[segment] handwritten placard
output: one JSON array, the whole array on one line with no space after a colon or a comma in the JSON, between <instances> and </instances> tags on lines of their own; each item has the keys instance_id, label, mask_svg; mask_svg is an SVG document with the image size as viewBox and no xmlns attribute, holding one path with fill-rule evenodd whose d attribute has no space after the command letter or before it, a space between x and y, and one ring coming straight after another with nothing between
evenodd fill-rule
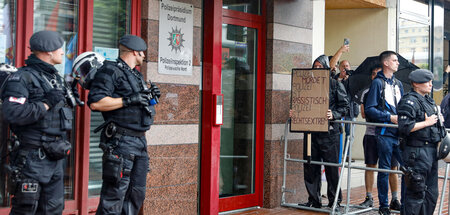
<instances>
[{"instance_id":1,"label":"handwritten placard","mask_svg":"<svg viewBox=\"0 0 450 215\"><path fill-rule=\"evenodd\" d=\"M291 108L293 111L293 115L291 118L291 131L297 131L324 132L328 131L328 126L327 111L329 107L329 69L292 69L291 104Z\"/></svg>"}]
</instances>

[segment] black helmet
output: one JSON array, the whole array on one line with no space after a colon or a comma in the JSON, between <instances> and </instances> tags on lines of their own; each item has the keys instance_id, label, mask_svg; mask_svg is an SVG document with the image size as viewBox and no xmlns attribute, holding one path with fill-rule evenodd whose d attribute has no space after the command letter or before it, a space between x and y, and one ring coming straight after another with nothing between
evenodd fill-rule
<instances>
[{"instance_id":1,"label":"black helmet","mask_svg":"<svg viewBox=\"0 0 450 215\"><path fill-rule=\"evenodd\" d=\"M437 158L438 160L443 159L444 162L450 163L450 154L449 156L450 148L450 139L449 135L446 135L441 141L438 146Z\"/></svg>"},{"instance_id":2,"label":"black helmet","mask_svg":"<svg viewBox=\"0 0 450 215\"><path fill-rule=\"evenodd\" d=\"M83 88L88 89L90 88L91 81L92 81L98 69L102 66L105 59L103 56L95 52L84 52L75 59L73 65L72 72L72 76L78 80L80 84Z\"/></svg>"}]
</instances>

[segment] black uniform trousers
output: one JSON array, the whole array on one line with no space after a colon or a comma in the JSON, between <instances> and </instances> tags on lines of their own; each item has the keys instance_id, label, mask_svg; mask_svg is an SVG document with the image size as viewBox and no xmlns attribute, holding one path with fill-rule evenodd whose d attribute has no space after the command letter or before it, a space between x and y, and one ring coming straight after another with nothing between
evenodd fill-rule
<instances>
[{"instance_id":1,"label":"black uniform trousers","mask_svg":"<svg viewBox=\"0 0 450 215\"><path fill-rule=\"evenodd\" d=\"M145 199L146 187L146 177L149 167L149 160L147 152L147 145L145 136L140 137L128 136L121 136L118 141L118 145L114 149L112 154L124 157L123 168L124 175L117 184L105 181L103 180L99 205L96 214L99 215L107 214L109 215L116 214L137 215ZM135 159L130 159L131 155ZM129 175L125 173L129 171Z\"/></svg>"},{"instance_id":2,"label":"black uniform trousers","mask_svg":"<svg viewBox=\"0 0 450 215\"><path fill-rule=\"evenodd\" d=\"M413 192L410 188L406 187L406 191L404 199L402 197L403 203L403 215L429 215L434 213L439 193L438 188L438 163L436 158L437 152L436 145L432 144L428 144L430 145L419 147L405 146L405 147L402 153L403 161L414 171L422 175L425 180L426 189L422 192ZM412 154L415 154L413 159L411 158Z\"/></svg>"},{"instance_id":3,"label":"black uniform trousers","mask_svg":"<svg viewBox=\"0 0 450 215\"><path fill-rule=\"evenodd\" d=\"M338 163L340 143L339 140L339 133L332 134L328 133L311 133L311 161L321 161L333 163ZM315 205L321 204L321 165L313 165L306 163L304 165L304 179L306 188L309 195L308 201L312 202ZM327 194L330 206L333 203L336 193L339 177L339 167L325 166L326 179L328 184L327 189ZM342 198L341 192L339 192L338 203L340 203ZM304 155L306 158L306 142L305 140L304 149Z\"/></svg>"},{"instance_id":4,"label":"black uniform trousers","mask_svg":"<svg viewBox=\"0 0 450 215\"><path fill-rule=\"evenodd\" d=\"M12 204L11 215L30 215L34 214L53 215L61 215L64 208L64 173L65 159L57 160L50 160L45 154L41 148L39 149L28 149L28 154L26 157L26 163L22 169L22 173L24 178L23 181L34 183L38 183L38 188L36 192L22 192L22 183L18 184L15 195L12 199Z\"/></svg>"}]
</instances>

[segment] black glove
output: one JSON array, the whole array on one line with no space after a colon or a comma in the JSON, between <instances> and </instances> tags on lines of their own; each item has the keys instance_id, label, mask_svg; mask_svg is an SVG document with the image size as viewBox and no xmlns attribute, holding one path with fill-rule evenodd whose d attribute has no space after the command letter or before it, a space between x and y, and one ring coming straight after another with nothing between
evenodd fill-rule
<instances>
[{"instance_id":1,"label":"black glove","mask_svg":"<svg viewBox=\"0 0 450 215\"><path fill-rule=\"evenodd\" d=\"M156 98L160 98L161 94L160 90L157 86L152 84L151 89L150 87L150 91L151 93L153 98L158 97Z\"/></svg>"},{"instance_id":2,"label":"black glove","mask_svg":"<svg viewBox=\"0 0 450 215\"><path fill-rule=\"evenodd\" d=\"M74 97L80 99L80 95L78 91L78 86L76 85L72 87L72 90Z\"/></svg>"},{"instance_id":3,"label":"black glove","mask_svg":"<svg viewBox=\"0 0 450 215\"><path fill-rule=\"evenodd\" d=\"M42 102L43 102L49 106L49 110L50 109L60 102L62 101L63 102L65 101L65 97L64 96L63 91L55 89L52 89L52 90L46 93Z\"/></svg>"},{"instance_id":4,"label":"black glove","mask_svg":"<svg viewBox=\"0 0 450 215\"><path fill-rule=\"evenodd\" d=\"M149 105L149 100L150 100L149 96L143 93L136 93L134 94L133 94L128 97L123 97L123 106L126 107L130 106L131 105L145 105L143 106Z\"/></svg>"},{"instance_id":5,"label":"black glove","mask_svg":"<svg viewBox=\"0 0 450 215\"><path fill-rule=\"evenodd\" d=\"M80 95L78 91L78 85L75 83L76 84L72 84L72 91L76 101L77 105L82 106L84 106L84 102L81 99ZM75 82L75 80L73 81Z\"/></svg>"}]
</instances>

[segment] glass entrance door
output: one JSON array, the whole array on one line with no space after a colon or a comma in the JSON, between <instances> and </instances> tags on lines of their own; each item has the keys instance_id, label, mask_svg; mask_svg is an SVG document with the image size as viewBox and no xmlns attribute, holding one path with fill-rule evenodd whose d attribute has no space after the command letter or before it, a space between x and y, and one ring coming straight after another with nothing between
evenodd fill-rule
<instances>
[{"instance_id":1,"label":"glass entrance door","mask_svg":"<svg viewBox=\"0 0 450 215\"><path fill-rule=\"evenodd\" d=\"M255 193L255 176L254 172L255 166L255 123L256 101L256 79L257 33L256 29L246 27L227 24L223 24L222 55L222 80L221 87L224 98L224 107L223 124L221 127L220 162L220 180L219 193L220 197L228 197Z\"/></svg>"},{"instance_id":2,"label":"glass entrance door","mask_svg":"<svg viewBox=\"0 0 450 215\"><path fill-rule=\"evenodd\" d=\"M204 28L202 90L202 127L200 203L200 214L215 214L221 212L263 205L263 170L265 87L265 1L253 0L244 2L240 1L205 1L204 8L204 17L210 17L204 21ZM223 98L223 102L219 104L218 98ZM216 119L221 116L222 121ZM221 112L219 108L224 108Z\"/></svg>"},{"instance_id":3,"label":"glass entrance door","mask_svg":"<svg viewBox=\"0 0 450 215\"><path fill-rule=\"evenodd\" d=\"M222 32L221 92L223 96L223 124L220 129L220 155L219 178L219 211L226 211L261 205L262 201L262 153L264 134L263 130L264 124L264 77L262 45L262 28L260 23L250 22L228 17L223 17Z\"/></svg>"}]
</instances>

